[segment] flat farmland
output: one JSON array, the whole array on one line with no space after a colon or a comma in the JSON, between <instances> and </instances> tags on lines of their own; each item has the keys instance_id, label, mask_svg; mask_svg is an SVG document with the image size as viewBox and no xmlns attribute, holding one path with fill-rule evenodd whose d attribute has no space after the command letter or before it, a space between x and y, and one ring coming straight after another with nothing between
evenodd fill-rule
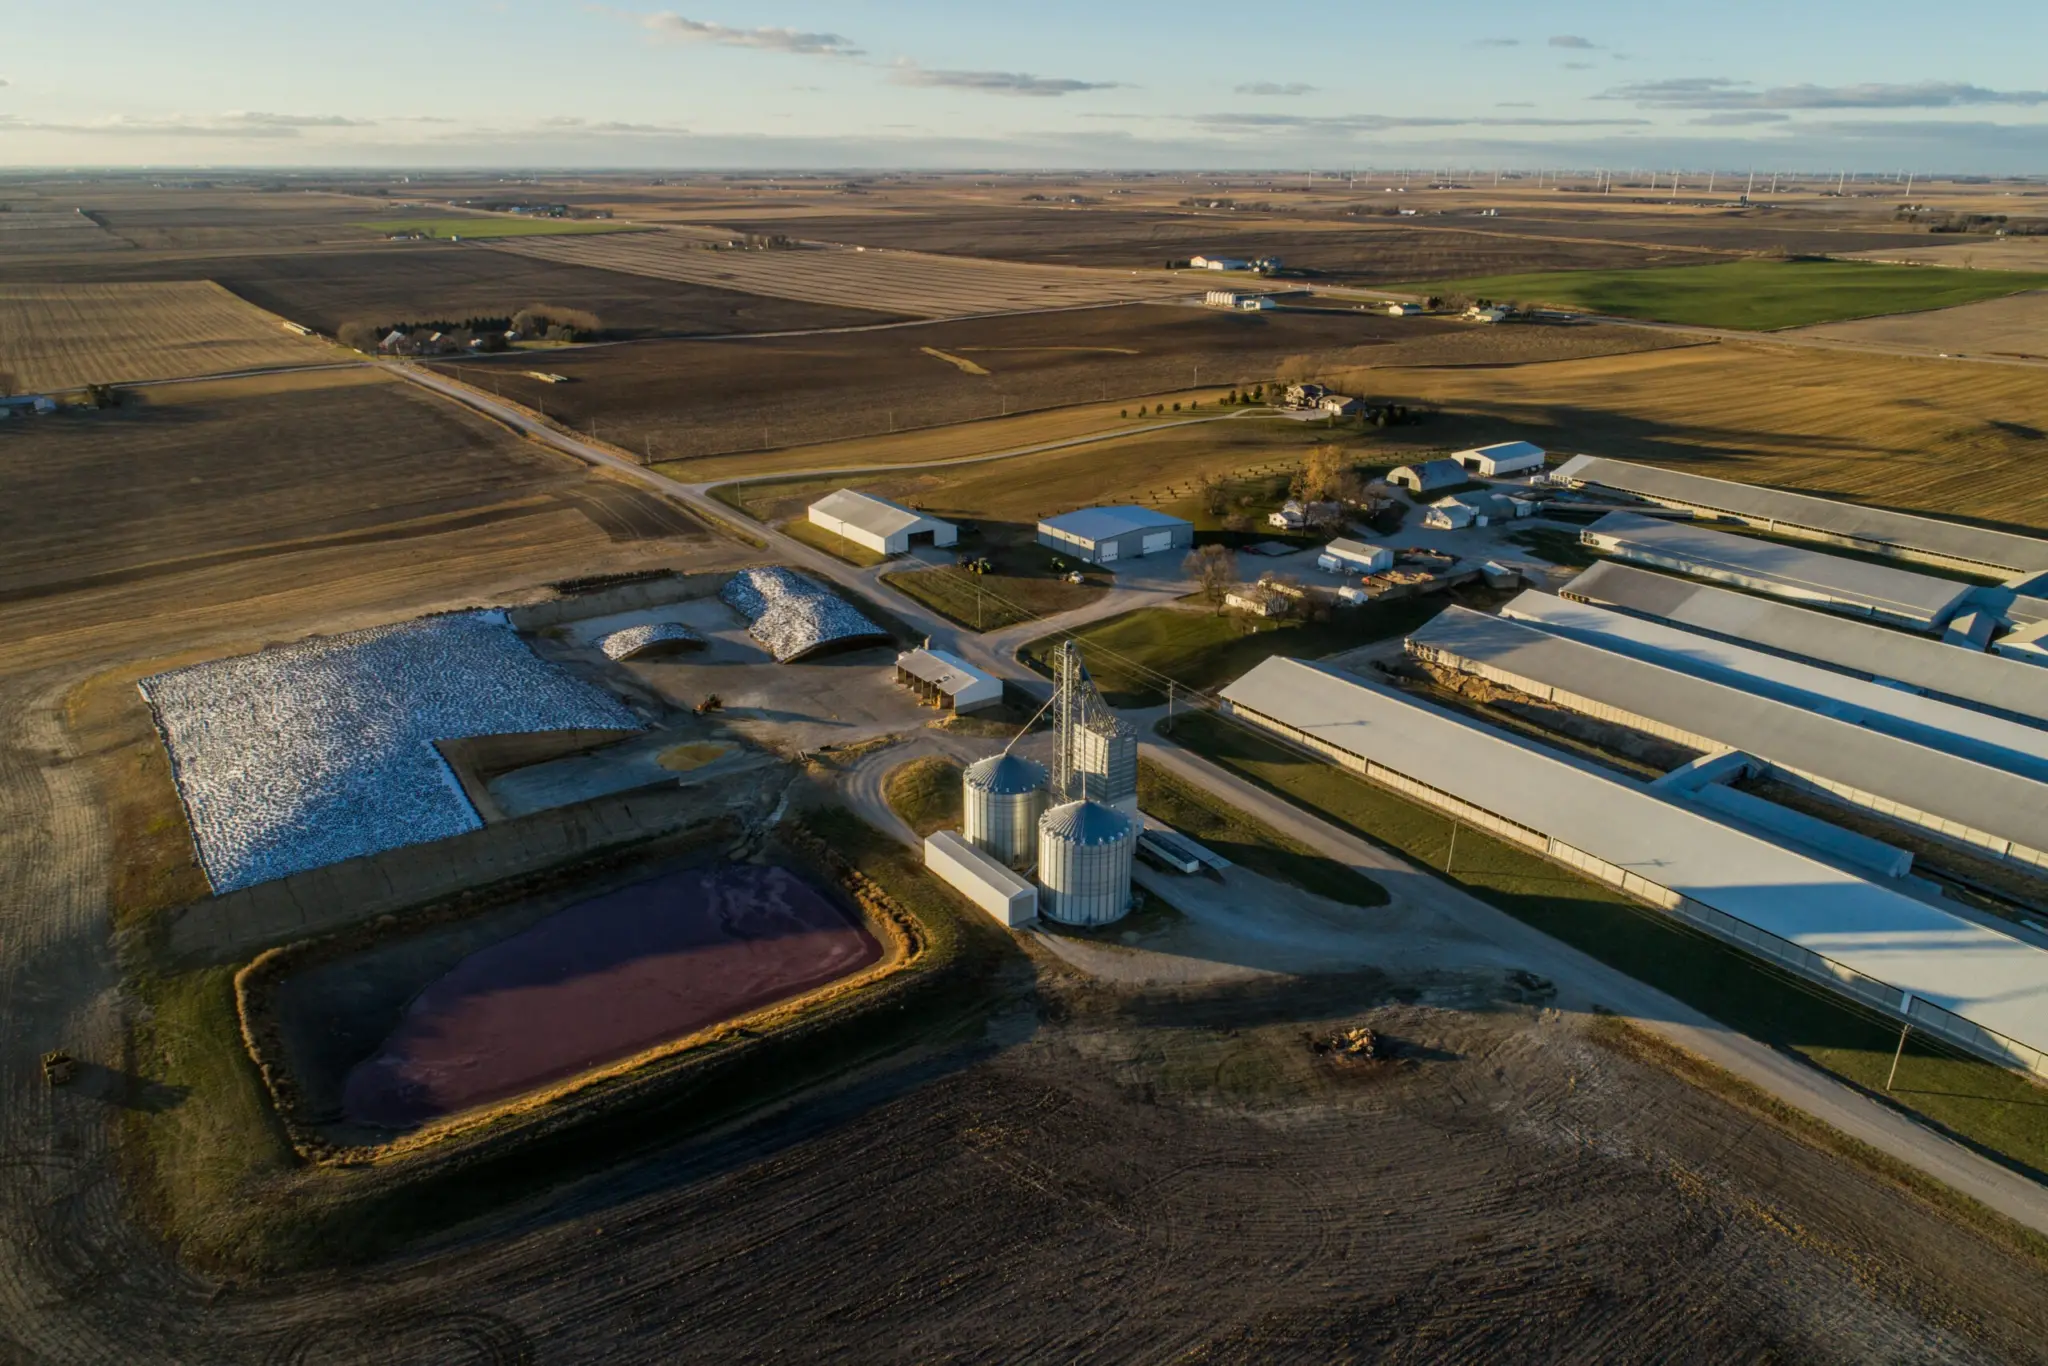
<instances>
[{"instance_id":1,"label":"flat farmland","mask_svg":"<svg viewBox=\"0 0 2048 1366\"><path fill-rule=\"evenodd\" d=\"M363 223L392 214L390 208L365 197L305 192L248 193L163 190L96 193L83 201L83 206L121 243L143 251L239 250L318 245L329 242L363 240Z\"/></svg>"},{"instance_id":2,"label":"flat farmland","mask_svg":"<svg viewBox=\"0 0 2048 1366\"><path fill-rule=\"evenodd\" d=\"M2048 531L2048 389L2036 369L1725 342L1712 345L1527 367L1492 369L1384 369L1336 375L1338 383L1372 383L1378 396L1435 407L1439 415L1419 430L1451 447L1519 435L1555 451L1583 452L1670 466L1706 475L1825 494L1932 516L1965 518L2028 532Z\"/></svg>"},{"instance_id":3,"label":"flat farmland","mask_svg":"<svg viewBox=\"0 0 2048 1366\"><path fill-rule=\"evenodd\" d=\"M1620 243L1547 242L1492 232L1460 231L1445 227L1373 226L1373 220L1314 221L1292 218L1019 208L1006 211L972 210L955 214L885 213L834 218L810 215L734 217L733 227L900 250L1096 268L1157 269L1166 261L1203 253L1243 256L1280 255L1290 268L1308 270L1325 279L1372 283L1508 270L1622 268L1697 260L1696 254Z\"/></svg>"},{"instance_id":4,"label":"flat farmland","mask_svg":"<svg viewBox=\"0 0 2048 1366\"><path fill-rule=\"evenodd\" d=\"M1713 328L1769 330L1945 307L2048 287L2048 273L1935 271L1868 262L1750 260L1649 271L1583 271L1443 281L1441 288L1470 296Z\"/></svg>"},{"instance_id":5,"label":"flat farmland","mask_svg":"<svg viewBox=\"0 0 2048 1366\"><path fill-rule=\"evenodd\" d=\"M364 368L196 384L144 391L119 409L18 422L0 433L0 481L13 495L0 501L0 640L84 628L95 622L196 609L214 601L344 585L388 575L431 594L445 558L452 581L472 554L499 565L530 561L563 578L612 561L696 555L714 544L695 519L648 493L591 475L581 463L534 445L421 391Z\"/></svg>"},{"instance_id":6,"label":"flat farmland","mask_svg":"<svg viewBox=\"0 0 2048 1366\"><path fill-rule=\"evenodd\" d=\"M108 232L91 218L72 209L26 208L10 204L0 215L0 257L49 253L92 252L128 249L132 244Z\"/></svg>"},{"instance_id":7,"label":"flat farmland","mask_svg":"<svg viewBox=\"0 0 2048 1366\"><path fill-rule=\"evenodd\" d=\"M114 253L66 262L66 279L98 282L212 280L261 308L332 335L343 323L504 316L535 302L596 312L608 337L707 335L844 326L896 320L897 315L833 307L532 259L462 243L383 243L351 250L259 251L224 256ZM28 259L12 265L0 255L0 281L47 279L49 263Z\"/></svg>"},{"instance_id":8,"label":"flat farmland","mask_svg":"<svg viewBox=\"0 0 2048 1366\"><path fill-rule=\"evenodd\" d=\"M1455 326L1434 320L1336 312L1240 314L1190 307L1140 306L964 320L866 333L705 341L657 341L548 353L546 370L570 377L565 385L535 381L531 357L510 356L447 362L447 372L528 404L652 459L664 460L794 445L981 419L1023 410L1145 397L1195 388L1268 381L1293 358L1309 354L1355 365L1391 337L1412 338ZM947 356L970 362L985 374L971 374Z\"/></svg>"},{"instance_id":9,"label":"flat farmland","mask_svg":"<svg viewBox=\"0 0 2048 1366\"><path fill-rule=\"evenodd\" d=\"M1157 271L1124 274L900 252L823 248L766 251L716 250L670 233L635 234L583 239L534 238L497 241L495 249L550 260L838 306L931 317L1059 308L1186 295L1199 286Z\"/></svg>"},{"instance_id":10,"label":"flat farmland","mask_svg":"<svg viewBox=\"0 0 2048 1366\"><path fill-rule=\"evenodd\" d=\"M1992 238L1983 236L1945 235L1916 237L1896 247L1860 252L1858 259L1907 263L1948 268L2048 272L2048 236Z\"/></svg>"},{"instance_id":11,"label":"flat farmland","mask_svg":"<svg viewBox=\"0 0 2048 1366\"><path fill-rule=\"evenodd\" d=\"M0 371L11 372L15 391L64 390L91 382L131 382L333 361L342 357L328 344L287 331L280 322L209 282L145 284L0 284Z\"/></svg>"},{"instance_id":12,"label":"flat farmland","mask_svg":"<svg viewBox=\"0 0 2048 1366\"><path fill-rule=\"evenodd\" d=\"M1800 330L1802 335L1955 354L2048 358L2048 291L2037 291L1937 310L1823 325Z\"/></svg>"}]
</instances>

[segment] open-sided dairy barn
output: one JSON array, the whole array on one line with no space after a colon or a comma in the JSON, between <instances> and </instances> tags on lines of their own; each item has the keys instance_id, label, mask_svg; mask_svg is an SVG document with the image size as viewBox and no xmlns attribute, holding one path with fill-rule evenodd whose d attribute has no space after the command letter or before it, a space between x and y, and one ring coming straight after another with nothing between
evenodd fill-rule
<instances>
[{"instance_id":1,"label":"open-sided dairy barn","mask_svg":"<svg viewBox=\"0 0 2048 1366\"><path fill-rule=\"evenodd\" d=\"M1502 607L1502 615L1601 649L1614 651L1971 759L2048 782L2048 731L1927 697L1598 607L1531 590Z\"/></svg>"},{"instance_id":2,"label":"open-sided dairy barn","mask_svg":"<svg viewBox=\"0 0 2048 1366\"><path fill-rule=\"evenodd\" d=\"M1810 660L1859 677L1891 681L1974 708L2048 726L2048 673L2025 663L1729 590L1692 582L1610 561L1594 565L1559 590L1561 596L1668 622L1692 631L1788 656Z\"/></svg>"},{"instance_id":3,"label":"open-sided dairy barn","mask_svg":"<svg viewBox=\"0 0 2048 1366\"><path fill-rule=\"evenodd\" d=\"M1617 491L1667 506L1710 513L1776 532L1906 559L1937 563L2000 576L2048 571L2048 540L1629 462L1581 454L1567 461L1553 473L1552 480L1578 487Z\"/></svg>"},{"instance_id":4,"label":"open-sided dairy barn","mask_svg":"<svg viewBox=\"0 0 2048 1366\"><path fill-rule=\"evenodd\" d=\"M1309 663L1274 657L1221 691L1230 713L1421 802L1618 887L1744 950L1994 1060L2048 1076L2048 952L1664 798L1643 785L1400 695Z\"/></svg>"},{"instance_id":5,"label":"open-sided dairy barn","mask_svg":"<svg viewBox=\"0 0 2048 1366\"><path fill-rule=\"evenodd\" d=\"M1796 786L1900 820L1984 855L2034 867L2048 867L2048 787L2023 776L1736 688L1567 638L1524 624L1453 606L1408 638L1408 650L1418 658L1525 692L1577 712L1655 735L1704 752L1736 749L1768 765L1776 777Z\"/></svg>"},{"instance_id":6,"label":"open-sided dairy barn","mask_svg":"<svg viewBox=\"0 0 2048 1366\"><path fill-rule=\"evenodd\" d=\"M1736 534L1716 532L1626 512L1607 514L1581 532L1582 543L1616 556L1755 591L1923 630L1938 629L1972 593L1971 585Z\"/></svg>"}]
</instances>

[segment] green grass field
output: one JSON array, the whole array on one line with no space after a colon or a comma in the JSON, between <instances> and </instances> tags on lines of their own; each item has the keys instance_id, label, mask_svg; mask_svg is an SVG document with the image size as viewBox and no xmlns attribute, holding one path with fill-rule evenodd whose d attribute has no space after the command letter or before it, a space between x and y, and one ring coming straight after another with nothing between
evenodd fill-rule
<instances>
[{"instance_id":1,"label":"green grass field","mask_svg":"<svg viewBox=\"0 0 2048 1366\"><path fill-rule=\"evenodd\" d=\"M881 582L963 627L978 631L991 631L1087 606L1106 593L1114 580L1098 567L1073 564L1034 542L974 543L968 548L990 562L988 573L976 574L951 566L910 568L884 576ZM1085 581L1077 584L1066 581L1066 571L1082 571Z\"/></svg>"},{"instance_id":2,"label":"green grass field","mask_svg":"<svg viewBox=\"0 0 2048 1366\"><path fill-rule=\"evenodd\" d=\"M506 217L478 218L455 217L451 218L412 218L366 222L356 226L385 235L406 232L423 232L436 239L445 240L458 236L467 239L474 239L623 232L640 230L639 225L606 220L588 220Z\"/></svg>"},{"instance_id":3,"label":"green grass field","mask_svg":"<svg viewBox=\"0 0 2048 1366\"><path fill-rule=\"evenodd\" d=\"M1613 889L1468 826L1458 826L1450 879L1497 908L1753 1037L1794 1053L1866 1091L1881 1095L1900 1034L1896 1026L1632 900ZM1451 852L1452 820L1339 768L1207 714L1191 714L1175 720L1173 739L1301 807L1430 868L1442 871ZM2048 1091L2001 1067L1949 1053L1916 1034L1907 1045L1889 1100L1936 1123L1971 1143L2037 1172L2048 1172Z\"/></svg>"},{"instance_id":4,"label":"green grass field","mask_svg":"<svg viewBox=\"0 0 2048 1366\"><path fill-rule=\"evenodd\" d=\"M938 830L956 827L960 824L963 803L962 770L959 764L940 756L926 756L906 763L893 770L885 779L884 796L893 811L921 838Z\"/></svg>"},{"instance_id":5,"label":"green grass field","mask_svg":"<svg viewBox=\"0 0 2048 1366\"><path fill-rule=\"evenodd\" d=\"M1113 706L1142 708L1167 702L1166 679L1205 692L1228 683L1269 657L1316 658L1402 634L1432 618L1450 600L1440 595L1381 605L1366 605L1337 611L1327 621L1261 620L1234 613L1217 614L1207 609L1144 608L1094 623L1074 634L1093 677ZM1044 637L1026 644L1020 653L1027 663L1044 673L1046 659L1062 637Z\"/></svg>"},{"instance_id":6,"label":"green grass field","mask_svg":"<svg viewBox=\"0 0 2048 1366\"><path fill-rule=\"evenodd\" d=\"M790 538L821 550L857 567L866 568L883 563L888 557L851 541L834 532L809 521L807 517L798 517L782 523L776 529Z\"/></svg>"},{"instance_id":7,"label":"green grass field","mask_svg":"<svg viewBox=\"0 0 2048 1366\"><path fill-rule=\"evenodd\" d=\"M1604 271L1571 271L1485 277L1392 287L1426 294L1470 296L1699 326L1761 331L1953 306L2048 287L2048 274L1907 267L1865 262L1748 260L1711 265Z\"/></svg>"}]
</instances>

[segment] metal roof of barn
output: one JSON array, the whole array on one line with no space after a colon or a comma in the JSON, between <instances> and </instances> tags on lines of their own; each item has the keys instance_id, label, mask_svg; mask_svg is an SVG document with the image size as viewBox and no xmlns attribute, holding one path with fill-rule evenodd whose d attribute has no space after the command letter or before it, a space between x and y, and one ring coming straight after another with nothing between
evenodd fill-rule
<instances>
[{"instance_id":1,"label":"metal roof of barn","mask_svg":"<svg viewBox=\"0 0 2048 1366\"><path fill-rule=\"evenodd\" d=\"M1790 770L1816 776L2041 851L2048 851L2048 787L2024 776L1737 688L1455 605L1408 637L1418 644L1723 744Z\"/></svg>"},{"instance_id":2,"label":"metal roof of barn","mask_svg":"<svg viewBox=\"0 0 2048 1366\"><path fill-rule=\"evenodd\" d=\"M2048 953L1661 797L1646 787L1377 687L1301 662L1274 657L1222 691L1231 702L1621 867L1642 870L1651 881L2021 1041L2048 1047Z\"/></svg>"},{"instance_id":3,"label":"metal roof of barn","mask_svg":"<svg viewBox=\"0 0 2048 1366\"><path fill-rule=\"evenodd\" d=\"M892 501L849 489L840 489L811 504L809 510L884 538L937 520Z\"/></svg>"},{"instance_id":4,"label":"metal roof of barn","mask_svg":"<svg viewBox=\"0 0 2048 1366\"><path fill-rule=\"evenodd\" d=\"M1610 512L1591 525L1590 532L1615 538L1625 544L1708 571L1739 575L1762 586L1776 585L1791 594L1814 594L1894 616L1938 625L1973 591L1968 584L1750 536L1715 531L1626 512Z\"/></svg>"},{"instance_id":5,"label":"metal roof of barn","mask_svg":"<svg viewBox=\"0 0 2048 1366\"><path fill-rule=\"evenodd\" d=\"M2048 541L2025 536L1612 459L1581 455L1569 460L1555 472L1556 477L1692 507L1764 519L1796 527L1979 564L2013 573L2048 569Z\"/></svg>"},{"instance_id":6,"label":"metal roof of barn","mask_svg":"<svg viewBox=\"0 0 2048 1366\"><path fill-rule=\"evenodd\" d=\"M1038 525L1093 543L1137 532L1192 527L1192 522L1140 505L1119 505L1081 509L1042 520Z\"/></svg>"},{"instance_id":7,"label":"metal roof of barn","mask_svg":"<svg viewBox=\"0 0 2048 1366\"><path fill-rule=\"evenodd\" d=\"M2048 672L2035 666L1821 612L1611 562L1598 563L1570 581L1562 595L1610 605L1705 632L1877 678L1883 678L2048 724Z\"/></svg>"},{"instance_id":8,"label":"metal roof of barn","mask_svg":"<svg viewBox=\"0 0 2048 1366\"><path fill-rule=\"evenodd\" d=\"M975 668L956 656L942 650L920 648L897 655L898 668L950 695L954 695L972 686L997 682L994 676Z\"/></svg>"}]
</instances>

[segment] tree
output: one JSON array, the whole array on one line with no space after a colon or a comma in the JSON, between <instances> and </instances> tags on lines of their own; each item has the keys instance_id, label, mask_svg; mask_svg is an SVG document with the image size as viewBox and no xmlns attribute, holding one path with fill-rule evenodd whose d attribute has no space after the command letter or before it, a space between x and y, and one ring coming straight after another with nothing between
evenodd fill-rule
<instances>
[{"instance_id":1,"label":"tree","mask_svg":"<svg viewBox=\"0 0 2048 1366\"><path fill-rule=\"evenodd\" d=\"M1222 479L1213 475L1203 481L1200 487L1203 508L1212 516L1223 517L1229 510L1229 494L1228 487Z\"/></svg>"},{"instance_id":2,"label":"tree","mask_svg":"<svg viewBox=\"0 0 2048 1366\"><path fill-rule=\"evenodd\" d=\"M383 334L375 324L359 320L343 323L336 334L341 344L367 354L375 354Z\"/></svg>"},{"instance_id":3,"label":"tree","mask_svg":"<svg viewBox=\"0 0 2048 1366\"><path fill-rule=\"evenodd\" d=\"M1352 492L1357 472L1343 449L1332 445L1322 444L1310 449L1304 466L1295 479L1295 495L1305 500L1321 500L1342 499Z\"/></svg>"},{"instance_id":4,"label":"tree","mask_svg":"<svg viewBox=\"0 0 2048 1366\"><path fill-rule=\"evenodd\" d=\"M1227 546L1214 543L1193 549L1184 560L1183 572L1198 584L1198 592L1219 615L1225 600L1237 587L1235 556Z\"/></svg>"}]
</instances>

